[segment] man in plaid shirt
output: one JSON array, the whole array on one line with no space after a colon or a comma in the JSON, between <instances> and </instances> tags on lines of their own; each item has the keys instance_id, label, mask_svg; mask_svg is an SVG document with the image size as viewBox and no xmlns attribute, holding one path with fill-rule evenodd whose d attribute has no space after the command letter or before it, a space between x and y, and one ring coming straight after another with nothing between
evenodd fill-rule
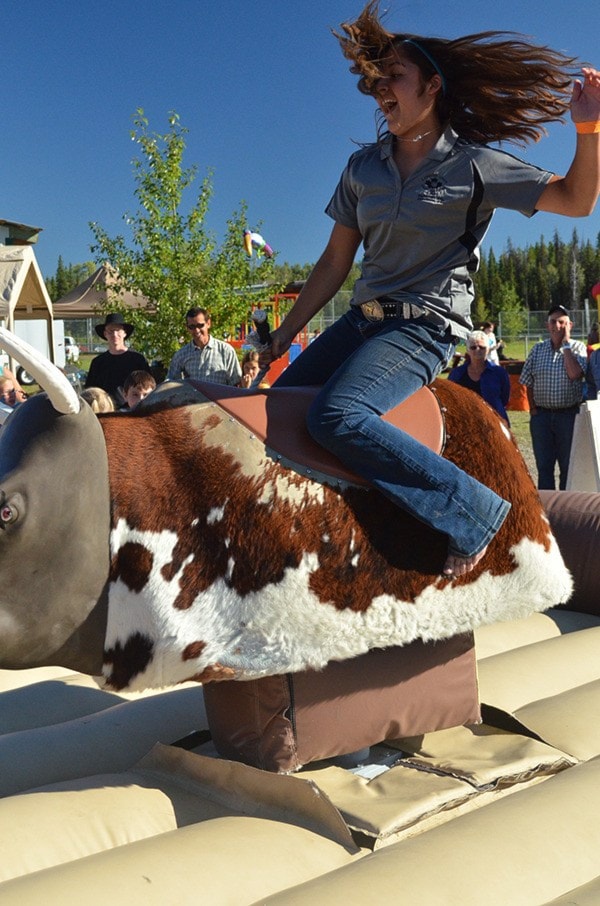
<instances>
[{"instance_id":1,"label":"man in plaid shirt","mask_svg":"<svg viewBox=\"0 0 600 906\"><path fill-rule=\"evenodd\" d=\"M178 380L189 378L196 380L235 386L239 385L242 376L240 363L233 347L229 344L210 335L211 320L207 310L195 306L186 313L186 326L192 339L174 354L168 370L167 380Z\"/></svg>"},{"instance_id":2,"label":"man in plaid shirt","mask_svg":"<svg viewBox=\"0 0 600 906\"><path fill-rule=\"evenodd\" d=\"M555 463L559 464L559 489L565 490L575 421L583 396L583 384L587 363L586 349L584 343L570 339L572 324L568 310L559 304L549 310L547 324L550 338L533 346L524 365L519 382L526 386L531 416L530 427L533 451L538 471L538 489L555 489Z\"/></svg>"}]
</instances>

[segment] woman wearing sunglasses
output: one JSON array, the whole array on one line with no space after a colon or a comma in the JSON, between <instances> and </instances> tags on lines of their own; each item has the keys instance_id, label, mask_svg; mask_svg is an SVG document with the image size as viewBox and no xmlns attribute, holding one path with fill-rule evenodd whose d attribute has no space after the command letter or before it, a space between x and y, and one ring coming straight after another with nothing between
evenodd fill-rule
<instances>
[{"instance_id":1,"label":"woman wearing sunglasses","mask_svg":"<svg viewBox=\"0 0 600 906\"><path fill-rule=\"evenodd\" d=\"M506 422L510 424L506 409L510 395L510 379L505 369L490 362L488 357L490 348L487 335L484 331L477 330L469 334L466 341L468 355L465 363L451 370L448 379L475 392L483 398L491 407L495 409Z\"/></svg>"}]
</instances>

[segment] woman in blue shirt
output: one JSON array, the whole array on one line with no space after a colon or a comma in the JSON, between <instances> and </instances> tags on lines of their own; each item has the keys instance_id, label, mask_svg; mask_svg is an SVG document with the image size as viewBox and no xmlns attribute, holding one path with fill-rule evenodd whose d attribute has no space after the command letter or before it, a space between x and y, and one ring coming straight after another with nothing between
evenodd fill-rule
<instances>
[{"instance_id":1,"label":"woman in blue shirt","mask_svg":"<svg viewBox=\"0 0 600 906\"><path fill-rule=\"evenodd\" d=\"M467 347L468 357L466 363L453 368L447 378L479 394L491 407L495 409L506 422L510 424L506 409L510 396L510 380L508 374L503 367L493 364L489 359L490 347L488 337L484 331L473 331L467 338Z\"/></svg>"}]
</instances>

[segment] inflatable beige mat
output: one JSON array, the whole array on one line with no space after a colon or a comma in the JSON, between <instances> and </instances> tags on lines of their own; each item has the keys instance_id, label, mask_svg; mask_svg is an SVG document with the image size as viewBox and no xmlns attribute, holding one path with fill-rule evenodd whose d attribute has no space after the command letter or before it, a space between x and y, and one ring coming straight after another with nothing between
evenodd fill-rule
<instances>
[{"instance_id":1,"label":"inflatable beige mat","mask_svg":"<svg viewBox=\"0 0 600 906\"><path fill-rule=\"evenodd\" d=\"M51 679L81 676L84 676L64 667L56 666L46 666L36 668L11 670L7 669L0 669L0 693L8 689L13 689L33 683Z\"/></svg>"},{"instance_id":2,"label":"inflatable beige mat","mask_svg":"<svg viewBox=\"0 0 600 906\"><path fill-rule=\"evenodd\" d=\"M394 751L390 745L373 749L373 755L382 747L392 768L378 771L372 761L366 767L347 770L332 765L306 769L298 776L314 781L335 805L360 841L368 840L371 848L375 849L447 821L459 814L486 805L502 796L575 765L575 760L537 740L483 725L468 728L460 727L439 731L410 739L398 740L394 764Z\"/></svg>"},{"instance_id":3,"label":"inflatable beige mat","mask_svg":"<svg viewBox=\"0 0 600 906\"><path fill-rule=\"evenodd\" d=\"M570 766L574 761L538 741L482 726L441 731L398 743L403 751L386 748L381 762L352 770L323 766L292 776L267 773L244 765L201 756L178 748L159 746L135 765L116 772L112 748L103 746L102 723L115 709L125 713L133 705L125 704L88 718L95 728L90 737L70 737L58 756L66 759L67 780L41 785L0 801L0 903L10 902L11 893L23 902L78 902L77 894L91 887L103 872L129 895L131 903L159 902L174 866L193 881L197 867L203 874L203 889L214 893L216 902L242 904L335 868L359 856L357 844L369 851L457 816L462 811L476 809L529 783L547 783L546 776ZM252 881L241 893L238 880L248 861L254 865ZM152 878L157 900L145 899L140 877ZM59 740L67 724L37 731L47 739ZM133 762L139 729L134 744L124 735L125 760ZM86 763L90 772L99 761L104 773L84 777ZM119 744L111 723L106 729L113 747ZM85 743L75 759L69 743ZM16 733L3 739L26 737L30 744L36 735ZM12 765L10 774L24 770L19 765ZM38 776L47 773L36 760ZM57 769L49 749L52 775ZM265 825L266 820L279 822L275 828ZM104 884L102 895L112 890Z\"/></svg>"},{"instance_id":4,"label":"inflatable beige mat","mask_svg":"<svg viewBox=\"0 0 600 906\"><path fill-rule=\"evenodd\" d=\"M202 757L173 747L157 746L131 770L52 785L0 801L0 903L106 903L107 899L138 904L197 903L203 901L241 905L347 864L362 854L335 808L312 782L271 775L242 765Z\"/></svg>"},{"instance_id":5,"label":"inflatable beige mat","mask_svg":"<svg viewBox=\"0 0 600 906\"><path fill-rule=\"evenodd\" d=\"M70 675L43 678L28 685L23 684L13 687L0 686L0 733L5 734L36 727L43 727L73 719L104 710L126 700L118 694L101 690L93 678L74 673Z\"/></svg>"},{"instance_id":6,"label":"inflatable beige mat","mask_svg":"<svg viewBox=\"0 0 600 906\"><path fill-rule=\"evenodd\" d=\"M11 733L36 727L49 726L93 714L127 701L138 701L143 698L178 692L185 688L199 688L197 683L183 683L175 687L133 693L113 692L100 688L103 680L59 668L37 668L23 671L0 671L0 734Z\"/></svg>"},{"instance_id":7,"label":"inflatable beige mat","mask_svg":"<svg viewBox=\"0 0 600 906\"><path fill-rule=\"evenodd\" d=\"M462 810L480 807L502 793L562 770L575 762L539 741L480 725L470 728L455 728L397 742L400 748L374 747L366 764L350 770L325 764L297 775L303 785L307 781L338 810L336 819L352 830L364 846L375 848L448 819ZM269 802L281 779L292 780L231 762L205 758L173 747L158 747L162 760L156 754L116 774L113 755L100 745L99 752L81 762L66 758L70 777L59 783L47 783L0 801L0 852L11 852L25 862L20 867L23 872L89 854L99 849L124 845L145 836L166 832L201 819L203 813L195 807L189 779L190 775L198 787L199 777L214 777L223 789L230 778L239 785L241 777L260 777L260 790ZM103 776L83 776L83 769L103 759ZM126 736L123 741L127 761L133 761L134 748ZM16 871L5 856L0 880ZM33 850L28 844L33 830L44 845ZM61 727L52 728L52 739L61 736ZM38 762L38 777L49 774ZM233 801L238 794L234 786L228 794ZM91 841L91 850L81 848L83 841ZM85 742L97 742L96 731ZM73 779L75 762L80 778ZM209 776L206 765L216 765ZM56 770L51 757L51 774Z\"/></svg>"},{"instance_id":8,"label":"inflatable beige mat","mask_svg":"<svg viewBox=\"0 0 600 906\"><path fill-rule=\"evenodd\" d=\"M600 871L598 817L600 806L600 760L596 759L572 768L543 782L411 839L384 848L366 856L355 863L257 902L264 906L363 906L381 901L439 906L538 906L563 896L565 903L579 901L566 898L566 894L597 881Z\"/></svg>"},{"instance_id":9,"label":"inflatable beige mat","mask_svg":"<svg viewBox=\"0 0 600 906\"><path fill-rule=\"evenodd\" d=\"M0 796L5 796L42 785L101 772L126 770L148 752L156 742L171 743L207 726L202 689L198 684L190 684L184 688L124 701L100 711L50 725L25 729L0 736Z\"/></svg>"},{"instance_id":10,"label":"inflatable beige mat","mask_svg":"<svg viewBox=\"0 0 600 906\"><path fill-rule=\"evenodd\" d=\"M600 875L597 878L587 884L581 886L576 889L556 898L546 902L543 906L597 906L600 902Z\"/></svg>"},{"instance_id":11,"label":"inflatable beige mat","mask_svg":"<svg viewBox=\"0 0 600 906\"><path fill-rule=\"evenodd\" d=\"M158 692L164 692L190 685L197 685L197 683L180 683L174 686L167 686L160 689L155 688L143 691L129 692L122 690L117 692L104 688L105 678L101 676L96 677L78 672L59 666L45 666L36 668L22 669L0 669L0 693L38 684L49 681L71 685L76 685L98 690L106 695L112 696L113 700L134 700L145 695L154 695Z\"/></svg>"},{"instance_id":12,"label":"inflatable beige mat","mask_svg":"<svg viewBox=\"0 0 600 906\"><path fill-rule=\"evenodd\" d=\"M598 654L600 643L600 627L593 627L558 637L545 640L486 658L479 663L480 698L486 723L533 733L550 745L580 760L593 758L600 753L600 661Z\"/></svg>"},{"instance_id":13,"label":"inflatable beige mat","mask_svg":"<svg viewBox=\"0 0 600 906\"><path fill-rule=\"evenodd\" d=\"M544 613L536 613L524 619L492 624L479 627L474 632L477 661L503 652L535 643L543 640L600 625L600 616L558 608L553 608Z\"/></svg>"}]
</instances>

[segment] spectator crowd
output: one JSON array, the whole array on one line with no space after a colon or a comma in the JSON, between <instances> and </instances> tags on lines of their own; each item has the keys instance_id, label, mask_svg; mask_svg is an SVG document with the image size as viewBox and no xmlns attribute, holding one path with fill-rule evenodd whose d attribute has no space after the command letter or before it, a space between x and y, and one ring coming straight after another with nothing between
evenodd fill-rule
<instances>
[{"instance_id":1,"label":"spectator crowd","mask_svg":"<svg viewBox=\"0 0 600 906\"><path fill-rule=\"evenodd\" d=\"M519 381L526 389L529 412L532 447L538 474L538 489L554 489L557 466L559 489L565 490L576 416L584 399L597 400L600 387L600 336L597 321L593 324L585 344L571 337L573 326L569 311L561 304L550 308L547 317L548 337L533 346L523 365ZM152 368L144 356L130 347L129 342L135 328L119 313L111 313L94 330L107 344L107 350L92 359L82 395L95 412L130 412L157 387ZM258 351L248 349L240 361L233 345L212 335L210 313L202 307L192 307L186 312L185 323L190 339L175 353L166 371L167 381L192 380L210 382L246 389L269 386L260 370ZM506 359L504 342L496 336L494 322L485 321L467 337L465 354L456 356L447 378L481 396L509 426L511 387L508 372L501 364ZM0 425L27 397L12 371L4 368L0 378Z\"/></svg>"}]
</instances>

